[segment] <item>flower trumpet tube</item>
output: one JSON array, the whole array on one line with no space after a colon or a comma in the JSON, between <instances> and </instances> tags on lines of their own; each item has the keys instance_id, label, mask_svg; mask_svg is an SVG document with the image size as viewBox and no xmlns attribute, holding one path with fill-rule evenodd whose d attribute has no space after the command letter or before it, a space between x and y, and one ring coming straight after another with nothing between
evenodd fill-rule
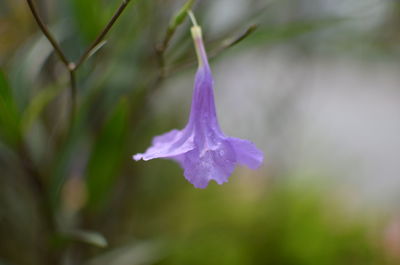
<instances>
[{"instance_id":1,"label":"flower trumpet tube","mask_svg":"<svg viewBox=\"0 0 400 265\"><path fill-rule=\"evenodd\" d=\"M197 188L204 188L208 186L209 181L213 180L219 184L226 182L234 170L237 164L245 165L252 169L256 169L263 163L263 154L251 141L225 136L218 123L214 98L213 79L203 42L201 28L195 24L191 29L198 60L198 69L195 78L191 109L189 120L186 126L181 130L173 130L162 135L155 137L152 142L152 146L147 149L145 153L140 153L133 156L134 160L138 161L142 159L146 161L156 158L172 159L178 162L184 170L184 177Z\"/></svg>"}]
</instances>

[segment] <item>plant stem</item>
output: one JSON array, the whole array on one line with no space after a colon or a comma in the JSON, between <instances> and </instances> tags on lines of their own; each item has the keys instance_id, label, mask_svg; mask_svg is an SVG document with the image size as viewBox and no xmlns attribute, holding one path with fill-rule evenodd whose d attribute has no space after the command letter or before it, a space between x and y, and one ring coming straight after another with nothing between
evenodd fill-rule
<instances>
[{"instance_id":1,"label":"plant stem","mask_svg":"<svg viewBox=\"0 0 400 265\"><path fill-rule=\"evenodd\" d=\"M68 68L69 62L62 50L60 46L56 40L52 35L45 24L43 22L40 16L37 11L35 6L32 0L27 0L27 2L34 17L38 25L43 33L50 42L60 59L67 68Z\"/></svg>"},{"instance_id":2,"label":"plant stem","mask_svg":"<svg viewBox=\"0 0 400 265\"><path fill-rule=\"evenodd\" d=\"M225 49L229 48L237 44L246 38L254 32L258 27L258 25L257 24L253 24L247 28L245 32L235 38L231 40L226 43L221 47L219 52L217 52L217 54Z\"/></svg>"},{"instance_id":3,"label":"plant stem","mask_svg":"<svg viewBox=\"0 0 400 265\"><path fill-rule=\"evenodd\" d=\"M79 68L82 64L89 56L91 54L92 50L96 48L98 44L102 41L109 31L125 9L130 1L131 0L123 0L123 1L111 19L105 27L98 36L86 50L79 59L76 65L75 69Z\"/></svg>"},{"instance_id":4,"label":"plant stem","mask_svg":"<svg viewBox=\"0 0 400 265\"><path fill-rule=\"evenodd\" d=\"M257 24L253 24L246 29L246 31L241 34L240 35L230 39L228 39L221 41L221 43L219 47L209 52L209 57L207 58L212 59L216 57L225 51L241 42L249 36L256 30L258 26ZM165 70L165 76L168 76L174 73L186 68L195 64L197 62L196 61L192 59L185 62L176 65L170 68Z\"/></svg>"},{"instance_id":5,"label":"plant stem","mask_svg":"<svg viewBox=\"0 0 400 265\"><path fill-rule=\"evenodd\" d=\"M69 71L70 81L71 88L70 93L70 99L71 97L70 105L71 103L70 108L71 112L69 116L70 117L70 121L69 123L72 128L74 120L76 110L77 100L77 90L75 73L76 67L72 64L73 65Z\"/></svg>"},{"instance_id":6,"label":"plant stem","mask_svg":"<svg viewBox=\"0 0 400 265\"><path fill-rule=\"evenodd\" d=\"M34 17L39 27L43 33L49 41L53 47L56 53L69 72L70 84L71 105L70 116L70 127L72 127L72 123L76 112L77 102L77 89L75 73L77 69L81 66L90 55L95 48L99 45L110 30L116 21L120 16L127 6L130 0L123 0L121 4L111 19L98 36L82 55L76 64L68 59L62 50L59 44L48 28L44 23L39 14L32 0L26 0Z\"/></svg>"},{"instance_id":7,"label":"plant stem","mask_svg":"<svg viewBox=\"0 0 400 265\"><path fill-rule=\"evenodd\" d=\"M73 117L75 112L76 104L76 81L74 76L74 72L76 68L74 64L68 60L66 56L62 50L59 44L48 28L44 23L36 9L35 5L32 0L26 0L34 17L39 27L43 33L49 41L53 47L56 53L69 72L70 79L71 101L70 117L70 121L73 121Z\"/></svg>"},{"instance_id":8,"label":"plant stem","mask_svg":"<svg viewBox=\"0 0 400 265\"><path fill-rule=\"evenodd\" d=\"M76 64L72 61L68 60L60 45L43 21L38 12L33 0L26 0L34 18L36 21L40 29L51 44L60 60L66 68L69 74L70 84L70 99L71 97L69 131L72 129L75 117L77 106L77 92L76 71L92 53L102 41L125 9L130 0L123 0L121 4L111 19L98 36L82 55ZM57 231L57 227L53 209L50 202L44 179L40 171L36 166L29 155L28 148L21 138L21 142L17 148L22 166L29 178L33 192L37 198L40 206L43 219L46 221L46 226L49 231L49 247L51 247L51 243L50 241ZM58 251L49 252L49 264L57 264L59 261Z\"/></svg>"}]
</instances>

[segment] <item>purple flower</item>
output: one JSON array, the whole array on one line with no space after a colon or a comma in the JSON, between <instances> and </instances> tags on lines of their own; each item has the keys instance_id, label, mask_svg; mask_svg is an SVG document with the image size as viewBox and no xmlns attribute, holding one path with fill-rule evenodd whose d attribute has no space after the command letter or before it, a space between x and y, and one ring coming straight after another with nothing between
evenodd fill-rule
<instances>
[{"instance_id":1,"label":"purple flower","mask_svg":"<svg viewBox=\"0 0 400 265\"><path fill-rule=\"evenodd\" d=\"M253 169L257 168L262 164L263 158L263 154L251 141L225 136L219 127L214 100L213 80L206 53L202 39L200 27L196 26L191 28L199 63L199 67L195 79L191 110L189 120L185 128L181 130L173 130L164 134L154 138L151 146L142 154L137 154L132 157L137 161L141 159L146 161L156 158L163 158L172 159L178 162L184 170L184 177L197 188L205 188L210 180L214 180L219 184L226 182L234 170L236 164L241 164Z\"/></svg>"}]
</instances>

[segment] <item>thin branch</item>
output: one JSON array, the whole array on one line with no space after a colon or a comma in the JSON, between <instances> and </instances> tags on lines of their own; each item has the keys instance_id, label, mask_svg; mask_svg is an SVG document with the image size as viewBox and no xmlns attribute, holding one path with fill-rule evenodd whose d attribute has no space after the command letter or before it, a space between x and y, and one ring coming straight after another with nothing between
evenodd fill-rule
<instances>
[{"instance_id":1,"label":"thin branch","mask_svg":"<svg viewBox=\"0 0 400 265\"><path fill-rule=\"evenodd\" d=\"M211 53L210 57L213 57L217 55L223 51L229 48L234 46L246 38L254 32L258 27L258 25L256 24L252 24L254 25L249 26L245 32L240 35L235 37L236 38L225 40L227 41L223 41L223 44L217 50L212 53Z\"/></svg>"},{"instance_id":2,"label":"thin branch","mask_svg":"<svg viewBox=\"0 0 400 265\"><path fill-rule=\"evenodd\" d=\"M71 87L70 94L71 100L71 104L70 108L71 112L69 116L70 118L70 126L73 126L73 123L75 115L77 102L77 88L76 83L75 70L71 70L69 71ZM75 69L77 68L73 65L72 64L71 69Z\"/></svg>"},{"instance_id":3,"label":"thin branch","mask_svg":"<svg viewBox=\"0 0 400 265\"><path fill-rule=\"evenodd\" d=\"M46 190L40 173L37 169L30 157L29 158L27 147L21 142L18 149L23 167L26 171L30 177L30 179L33 188L40 201L41 206L43 211L43 215L47 222L47 225L51 233L55 233L56 229L55 221L51 206L48 200ZM46 26L43 22L39 14L36 9L35 5L32 0L27 0L28 5L39 27L43 33L49 41L53 47L56 53L69 72L71 72L70 63L66 57L57 41L53 36Z\"/></svg>"},{"instance_id":4,"label":"thin branch","mask_svg":"<svg viewBox=\"0 0 400 265\"><path fill-rule=\"evenodd\" d=\"M69 72L70 77L71 103L70 118L71 122L73 121L76 105L76 82L74 74L75 68L76 68L74 63L69 61L56 40L43 22L32 0L26 0L34 17L39 27L51 44L56 52L56 53ZM72 123L69 125L72 126Z\"/></svg>"},{"instance_id":5,"label":"thin branch","mask_svg":"<svg viewBox=\"0 0 400 265\"><path fill-rule=\"evenodd\" d=\"M26 0L34 17L40 29L50 42L57 54L60 59L67 69L69 73L70 81L70 86L71 102L70 125L71 127L75 115L77 102L77 89L75 73L79 66L98 49L103 45L102 43L104 38L125 9L128 4L131 0L123 0L120 6L116 12L108 23L99 35L95 40L86 50L82 55L76 64L73 62L68 60L66 56L62 50L60 46L47 27L43 22L32 0Z\"/></svg>"},{"instance_id":6,"label":"thin branch","mask_svg":"<svg viewBox=\"0 0 400 265\"><path fill-rule=\"evenodd\" d=\"M85 60L89 57L92 52L92 50L96 48L98 44L102 41L112 27L116 21L120 16L127 6L129 4L130 0L123 0L123 1L116 12L113 16L109 22L99 35L93 42L86 50L79 59L75 66L74 70L80 67Z\"/></svg>"},{"instance_id":7,"label":"thin branch","mask_svg":"<svg viewBox=\"0 0 400 265\"><path fill-rule=\"evenodd\" d=\"M27 0L27 2L34 17L41 30L50 42L59 57L65 66L69 69L69 62L67 59L60 46L41 19L39 14L38 13L32 0Z\"/></svg>"}]
</instances>

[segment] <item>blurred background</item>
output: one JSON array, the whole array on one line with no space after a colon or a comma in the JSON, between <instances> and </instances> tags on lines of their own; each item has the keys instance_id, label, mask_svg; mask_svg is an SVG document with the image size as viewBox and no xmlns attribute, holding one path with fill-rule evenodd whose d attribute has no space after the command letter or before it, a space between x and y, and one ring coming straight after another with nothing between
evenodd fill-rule
<instances>
[{"instance_id":1,"label":"blurred background","mask_svg":"<svg viewBox=\"0 0 400 265\"><path fill-rule=\"evenodd\" d=\"M266 153L264 165L256 171L238 167L227 184L220 186L213 182L204 190L196 189L184 179L182 170L173 161L159 160L133 162L131 156L146 149L154 136L171 129L184 127L188 117L196 63L187 19L178 27L163 55L165 59L161 70L157 49L163 40L169 23L185 2L181 0L133 0L106 37L107 43L85 62L77 72L78 102L75 126L69 131L69 81L67 72L34 20L25 0L0 0L0 265L86 264L91 265L203 265L268 264L279 265L363 265L400 264L400 164L398 152L400 148L400 2L396 0L204 0L196 2L193 9L202 27L216 84L216 103L221 126L226 134L251 140ZM122 1L118 0L36 0L37 9L70 60L76 61L109 20ZM254 23L258 29L228 50L226 43L239 37Z\"/></svg>"}]
</instances>

